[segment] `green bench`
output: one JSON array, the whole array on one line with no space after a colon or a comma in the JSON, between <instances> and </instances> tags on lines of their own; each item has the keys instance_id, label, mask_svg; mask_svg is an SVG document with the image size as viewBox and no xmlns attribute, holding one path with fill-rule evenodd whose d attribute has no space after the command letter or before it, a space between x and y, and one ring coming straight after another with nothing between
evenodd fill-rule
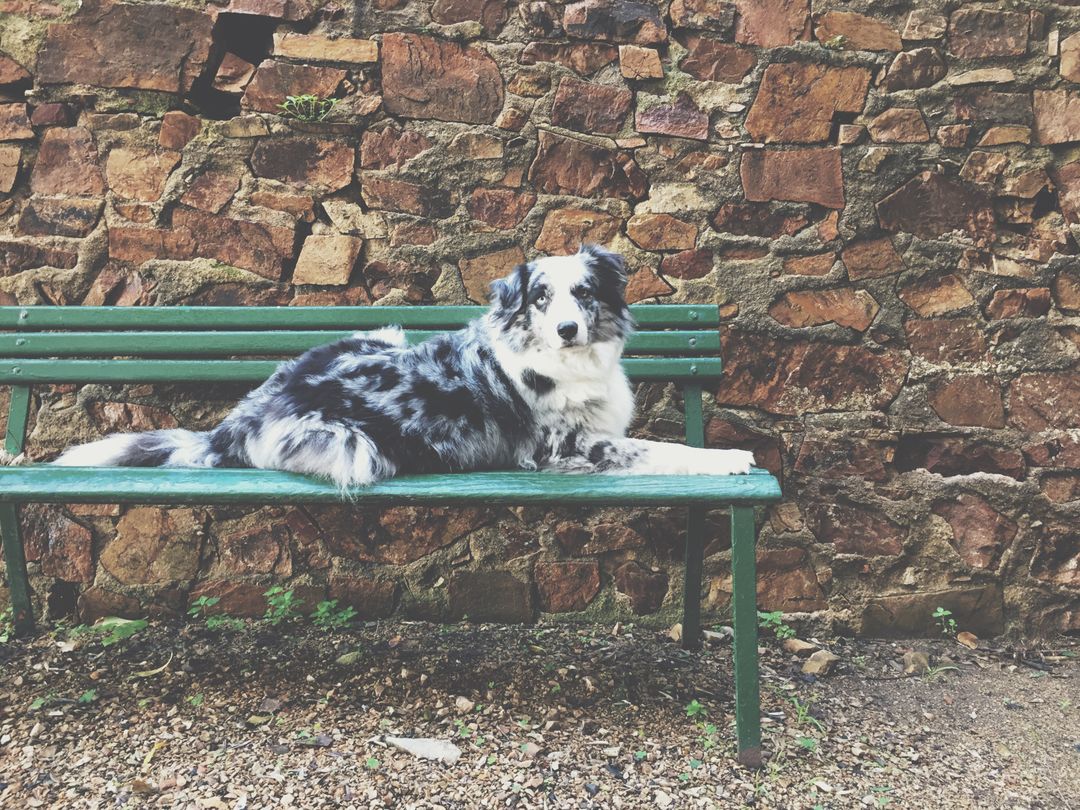
<instances>
[{"instance_id":1,"label":"green bench","mask_svg":"<svg viewBox=\"0 0 1080 810\"><path fill-rule=\"evenodd\" d=\"M436 332L456 329L485 311L480 307L138 307L8 307L0 308L0 383L12 386L5 450L15 456L23 451L33 385L76 383L260 383L272 373L279 359L357 331L394 324L404 327L410 341L421 341ZM706 510L727 505L731 510L736 715L740 758L749 764L760 758L754 505L780 499L779 482L765 471L743 476L588 476L513 471L401 477L348 493L357 504L529 504L611 506L688 506L682 643L689 649L698 646ZM17 510L24 503L128 503L189 504L335 502L343 497L333 484L297 474L247 469L77 468L26 465L0 467L0 523L16 632L28 633L34 624ZM632 307L639 329L629 343L623 365L633 381L674 382L683 389L687 443L704 446L702 386L720 378L718 312L715 306L647 305Z\"/></svg>"}]
</instances>

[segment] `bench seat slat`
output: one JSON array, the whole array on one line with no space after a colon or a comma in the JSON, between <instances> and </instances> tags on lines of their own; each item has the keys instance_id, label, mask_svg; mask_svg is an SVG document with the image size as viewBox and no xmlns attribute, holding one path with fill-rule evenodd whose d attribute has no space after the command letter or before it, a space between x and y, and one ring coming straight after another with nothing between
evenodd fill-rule
<instances>
[{"instance_id":1,"label":"bench seat slat","mask_svg":"<svg viewBox=\"0 0 1080 810\"><path fill-rule=\"evenodd\" d=\"M39 383L150 383L231 382L260 383L271 375L280 362L272 360L110 360L101 359L73 360L18 360L2 359L0 363L0 384L29 385ZM721 360L715 357L685 358L660 357L648 358L624 358L623 366L628 376L635 380L656 380L715 379L721 376Z\"/></svg>"},{"instance_id":2,"label":"bench seat slat","mask_svg":"<svg viewBox=\"0 0 1080 810\"><path fill-rule=\"evenodd\" d=\"M374 328L395 324L405 327L439 329L458 328L482 315L486 308L481 306L353 307L234 307L230 306L162 307L2 306L0 310L0 329L38 330L59 329L98 330L133 329L200 330L287 329L331 329L352 330ZM702 329L717 326L720 320L716 305L631 305L639 330L674 328Z\"/></svg>"},{"instance_id":3,"label":"bench seat slat","mask_svg":"<svg viewBox=\"0 0 1080 810\"><path fill-rule=\"evenodd\" d=\"M0 357L32 358L37 357L57 357L120 356L143 357L191 356L222 357L249 354L253 355L298 354L310 348L352 335L354 331L273 331L188 332L182 331L0 333ZM711 331L643 332L632 335L627 348L628 353L693 355L700 354L717 354L720 348L719 332ZM426 330L410 330L405 333L411 343L418 343L442 332Z\"/></svg>"},{"instance_id":4,"label":"bench seat slat","mask_svg":"<svg viewBox=\"0 0 1080 810\"><path fill-rule=\"evenodd\" d=\"M766 472L757 470L744 476L656 476L586 475L516 472L493 472L399 477L366 488L350 490L347 497L357 504L405 503L446 504L473 502L515 504L667 505L753 503L772 501L781 497L777 480ZM274 471L238 469L88 468L33 465L18 467L0 467L0 502L115 503L222 503L341 502L341 492L330 483L308 476Z\"/></svg>"}]
</instances>

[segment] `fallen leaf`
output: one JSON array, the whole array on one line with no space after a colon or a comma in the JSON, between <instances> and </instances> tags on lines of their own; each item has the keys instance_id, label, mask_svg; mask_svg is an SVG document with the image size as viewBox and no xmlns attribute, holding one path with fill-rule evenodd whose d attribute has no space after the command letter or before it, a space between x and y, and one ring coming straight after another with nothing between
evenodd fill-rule
<instances>
[{"instance_id":1,"label":"fallen leaf","mask_svg":"<svg viewBox=\"0 0 1080 810\"><path fill-rule=\"evenodd\" d=\"M385 742L419 758L438 761L448 765L454 765L461 754L461 749L449 741L430 738L404 738L387 736Z\"/></svg>"},{"instance_id":2,"label":"fallen leaf","mask_svg":"<svg viewBox=\"0 0 1080 810\"><path fill-rule=\"evenodd\" d=\"M929 669L929 657L927 653L920 651L909 651L903 654L904 674L925 674Z\"/></svg>"},{"instance_id":3,"label":"fallen leaf","mask_svg":"<svg viewBox=\"0 0 1080 810\"><path fill-rule=\"evenodd\" d=\"M978 647L979 641L978 637L973 633L966 631L961 631L956 637L957 642L970 649L975 649Z\"/></svg>"},{"instance_id":4,"label":"fallen leaf","mask_svg":"<svg viewBox=\"0 0 1080 810\"><path fill-rule=\"evenodd\" d=\"M829 673L840 658L834 654L826 650L818 650L809 657L804 663L801 670L805 674L820 675L824 675Z\"/></svg>"}]
</instances>

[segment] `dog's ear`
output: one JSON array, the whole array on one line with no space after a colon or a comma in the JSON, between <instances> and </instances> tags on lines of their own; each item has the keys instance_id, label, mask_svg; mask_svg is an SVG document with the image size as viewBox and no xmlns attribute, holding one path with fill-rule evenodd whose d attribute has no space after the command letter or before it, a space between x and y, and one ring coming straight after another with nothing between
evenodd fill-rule
<instances>
[{"instance_id":1,"label":"dog's ear","mask_svg":"<svg viewBox=\"0 0 1080 810\"><path fill-rule=\"evenodd\" d=\"M507 277L495 280L491 285L489 298L492 308L492 312L496 319L505 324L509 324L518 315L526 310L528 287L532 272L531 265L524 263L516 266L512 272Z\"/></svg>"},{"instance_id":2,"label":"dog's ear","mask_svg":"<svg viewBox=\"0 0 1080 810\"><path fill-rule=\"evenodd\" d=\"M620 297L625 293L628 277L624 258L619 254L597 245L582 245L579 251L579 255L583 256L602 286L616 291Z\"/></svg>"}]
</instances>

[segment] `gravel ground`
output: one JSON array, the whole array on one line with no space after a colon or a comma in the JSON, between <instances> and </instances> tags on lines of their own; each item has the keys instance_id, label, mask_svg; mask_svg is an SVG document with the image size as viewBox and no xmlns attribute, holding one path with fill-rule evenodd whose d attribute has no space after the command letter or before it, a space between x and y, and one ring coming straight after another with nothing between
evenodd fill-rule
<instances>
[{"instance_id":1,"label":"gravel ground","mask_svg":"<svg viewBox=\"0 0 1080 810\"><path fill-rule=\"evenodd\" d=\"M767 765L758 772L741 769L734 759L730 645L722 642L688 654L664 633L632 627L438 625L393 621L328 633L306 625L210 630L201 625L152 626L113 646L58 628L29 642L0 644L0 807L168 807L173 808L474 807L1045 808L1080 807L1080 646L1073 640L1035 652L987 648L969 650L954 642L818 641L841 658L832 673L819 679L801 674L802 661L771 639L762 643ZM452 740L462 753L453 766L419 758L386 744L388 735ZM913 649L928 652L932 669L927 674L905 676L903 654Z\"/></svg>"}]
</instances>

